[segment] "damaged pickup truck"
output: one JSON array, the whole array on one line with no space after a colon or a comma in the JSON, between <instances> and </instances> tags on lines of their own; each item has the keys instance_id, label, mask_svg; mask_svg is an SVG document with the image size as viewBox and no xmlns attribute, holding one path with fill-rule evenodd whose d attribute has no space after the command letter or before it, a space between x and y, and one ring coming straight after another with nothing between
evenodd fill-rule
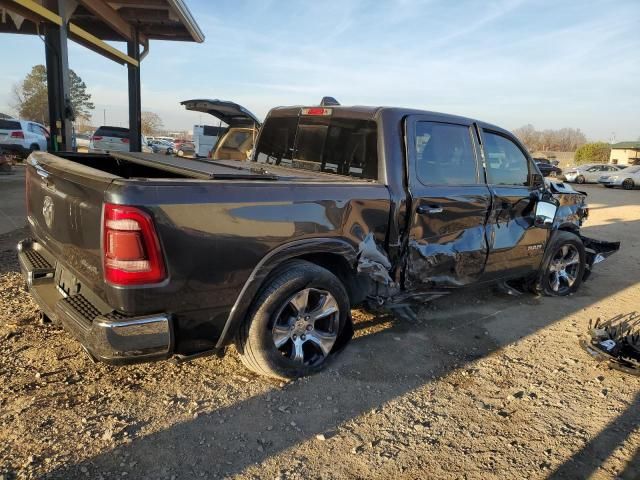
<instances>
[{"instance_id":1,"label":"damaged pickup truck","mask_svg":"<svg viewBox=\"0 0 640 480\"><path fill-rule=\"evenodd\" d=\"M282 379L316 373L351 338L351 308L367 301L390 305L411 300L424 301L469 285L489 282L518 283L546 295L565 296L575 291L597 263L618 249L620 244L584 238L579 230L588 213L584 195L560 184L547 185L523 145L507 131L487 123L451 115L398 108L324 106L282 107L271 110L260 132L251 162L184 160L161 155L129 153L95 154L31 154L26 171L28 218L32 236L18 245L20 263L29 289L45 314L75 336L93 358L114 364L173 357L188 358L222 350L234 342L245 365L257 373Z\"/></svg>"}]
</instances>

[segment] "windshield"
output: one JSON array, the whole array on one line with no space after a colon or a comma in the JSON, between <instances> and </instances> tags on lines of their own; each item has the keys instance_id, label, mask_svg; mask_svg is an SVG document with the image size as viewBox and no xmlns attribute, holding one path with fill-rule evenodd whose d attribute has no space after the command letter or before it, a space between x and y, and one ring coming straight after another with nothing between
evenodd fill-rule
<instances>
[{"instance_id":1,"label":"windshield","mask_svg":"<svg viewBox=\"0 0 640 480\"><path fill-rule=\"evenodd\" d=\"M253 161L260 163L276 165L299 169L330 173L373 180L377 179L378 158L377 153L377 124L371 120L336 118L329 115L315 116L302 116L269 117L262 128L254 154Z\"/></svg>"}]
</instances>

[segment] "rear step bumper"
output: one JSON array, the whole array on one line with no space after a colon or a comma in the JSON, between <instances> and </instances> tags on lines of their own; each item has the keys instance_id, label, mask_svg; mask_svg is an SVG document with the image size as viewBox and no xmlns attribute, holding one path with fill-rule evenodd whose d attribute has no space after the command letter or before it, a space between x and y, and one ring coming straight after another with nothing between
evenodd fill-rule
<instances>
[{"instance_id":1,"label":"rear step bumper","mask_svg":"<svg viewBox=\"0 0 640 480\"><path fill-rule=\"evenodd\" d=\"M54 321L58 322L79 341L93 358L110 364L120 364L167 358L172 354L174 343L172 319L167 313L134 317L126 317L114 311L103 313L82 294L66 296L56 287L55 276L55 260L39 243L31 239L26 239L18 243L18 255L23 277L32 296L43 312Z\"/></svg>"}]
</instances>

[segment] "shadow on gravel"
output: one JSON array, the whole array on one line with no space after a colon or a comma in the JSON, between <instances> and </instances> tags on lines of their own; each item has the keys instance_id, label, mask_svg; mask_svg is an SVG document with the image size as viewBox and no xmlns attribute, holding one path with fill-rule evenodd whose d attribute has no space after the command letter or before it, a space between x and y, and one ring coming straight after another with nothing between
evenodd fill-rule
<instances>
[{"instance_id":1,"label":"shadow on gravel","mask_svg":"<svg viewBox=\"0 0 640 480\"><path fill-rule=\"evenodd\" d=\"M611 265L598 266L602 272L608 272L607 278L595 274L578 294L568 298L539 299L527 294L517 297L496 294L487 304L485 291L475 295L463 292L436 301L437 311L424 310L418 318L429 318L428 323L395 321L392 328L376 334L356 338L325 373L294 382L281 389L275 388L266 393L170 427L163 431L140 438L83 462L50 472L48 478L97 478L101 472L111 472L109 476L119 476L123 453L137 464L127 478L163 478L174 472L180 478L232 475L323 433L329 438L337 427L415 389L424 388L432 381L488 355L517 340L640 282L640 268L625 269L625 276L614 273L628 264L632 249L623 245L623 250L610 259ZM555 478L581 478L614 449L640 420L638 398L623 415L569 462L556 471ZM604 239L614 239L621 224L585 228L585 233ZM625 228L640 229L640 220L624 224ZM545 315L536 307L546 303ZM170 465L169 472L162 468Z\"/></svg>"},{"instance_id":2,"label":"shadow on gravel","mask_svg":"<svg viewBox=\"0 0 640 480\"><path fill-rule=\"evenodd\" d=\"M599 467L626 439L640 424L640 392L624 412L599 433L596 437L548 477L554 480L572 478L588 478L597 471ZM640 476L640 449L639 447L625 468L624 472L616 477L625 480L637 480Z\"/></svg>"}]
</instances>

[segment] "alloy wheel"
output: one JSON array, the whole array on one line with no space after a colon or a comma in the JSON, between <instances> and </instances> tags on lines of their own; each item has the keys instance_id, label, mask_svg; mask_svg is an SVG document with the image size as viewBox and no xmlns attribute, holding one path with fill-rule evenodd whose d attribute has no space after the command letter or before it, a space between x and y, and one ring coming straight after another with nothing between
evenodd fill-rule
<instances>
[{"instance_id":1,"label":"alloy wheel","mask_svg":"<svg viewBox=\"0 0 640 480\"><path fill-rule=\"evenodd\" d=\"M580 255L577 248L571 244L565 244L555 254L550 263L548 271L549 279L549 285L554 292L562 294L568 291L573 286L577 279L580 269Z\"/></svg>"},{"instance_id":2,"label":"alloy wheel","mask_svg":"<svg viewBox=\"0 0 640 480\"><path fill-rule=\"evenodd\" d=\"M306 288L291 296L277 314L272 329L273 342L282 355L295 362L309 366L319 365L329 355L337 339L340 315L338 304L333 295L328 291L312 288Z\"/></svg>"}]
</instances>

